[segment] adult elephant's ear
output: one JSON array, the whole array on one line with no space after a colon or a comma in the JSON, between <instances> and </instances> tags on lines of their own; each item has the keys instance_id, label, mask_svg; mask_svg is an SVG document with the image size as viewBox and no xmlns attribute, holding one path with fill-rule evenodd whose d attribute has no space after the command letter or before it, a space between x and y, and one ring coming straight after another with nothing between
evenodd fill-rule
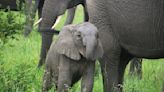
<instances>
[{"instance_id":1,"label":"adult elephant's ear","mask_svg":"<svg viewBox=\"0 0 164 92\"><path fill-rule=\"evenodd\" d=\"M79 52L73 41L72 34L70 30L70 26L67 26L63 27L59 35L59 37L56 42L55 44L56 44L54 49L60 54L62 54L70 58L71 59L76 60L80 60L81 57Z\"/></svg>"},{"instance_id":2,"label":"adult elephant's ear","mask_svg":"<svg viewBox=\"0 0 164 92\"><path fill-rule=\"evenodd\" d=\"M98 45L97 45L95 50L94 53L94 57L95 59L100 58L103 56L104 52L102 44L99 38L98 41Z\"/></svg>"}]
</instances>

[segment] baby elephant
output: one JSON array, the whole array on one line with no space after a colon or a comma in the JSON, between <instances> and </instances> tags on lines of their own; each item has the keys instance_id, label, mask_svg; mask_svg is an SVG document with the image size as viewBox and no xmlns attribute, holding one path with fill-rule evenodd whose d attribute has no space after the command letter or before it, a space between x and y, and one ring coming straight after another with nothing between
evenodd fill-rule
<instances>
[{"instance_id":1,"label":"baby elephant","mask_svg":"<svg viewBox=\"0 0 164 92\"><path fill-rule=\"evenodd\" d=\"M63 27L56 42L53 42L47 55L46 62L46 66L45 73L43 77L43 85L42 90L43 92L47 92L52 86L52 84L55 84L58 92L68 92L70 87L72 87L76 82L82 78L81 85L81 92L92 92L94 79L95 62L97 58L99 58L103 56L103 50L98 34L97 28L92 24L88 22L86 22L81 24L75 25L70 25Z\"/></svg>"}]
</instances>

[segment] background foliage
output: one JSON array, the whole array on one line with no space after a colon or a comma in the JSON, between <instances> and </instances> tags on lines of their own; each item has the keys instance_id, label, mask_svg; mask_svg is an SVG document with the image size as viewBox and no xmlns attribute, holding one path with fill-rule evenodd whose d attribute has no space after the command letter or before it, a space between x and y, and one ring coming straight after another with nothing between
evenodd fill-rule
<instances>
[{"instance_id":1,"label":"background foliage","mask_svg":"<svg viewBox=\"0 0 164 92\"><path fill-rule=\"evenodd\" d=\"M4 10L1 10L0 13L0 42L6 43L8 39L13 39L16 37L13 35L20 33L22 33L23 29L24 22L21 20L24 20L20 18L24 17L23 13L21 12L14 12L12 11L4 12Z\"/></svg>"},{"instance_id":2,"label":"background foliage","mask_svg":"<svg viewBox=\"0 0 164 92\"><path fill-rule=\"evenodd\" d=\"M41 88L42 78L43 72L43 68L39 69L37 67L37 62L38 64L40 50L41 38L39 34L36 30L38 29L35 26L34 30L31 35L27 38L24 37L22 32L23 32L24 21L25 17L21 13L9 12L7 14L1 11L0 12L0 36L1 42L5 40L5 44L0 43L0 92L39 92ZM162 82L164 82L164 68L163 70L164 65L164 61L163 59L151 60L144 59L143 62L143 78L142 80L138 80L135 76L132 77L128 76L128 66L127 68L125 76L124 89L125 92L161 92ZM94 88L94 92L102 92L102 81L100 71L100 67L97 63L97 66L95 76ZM82 12L82 7L78 7L78 11L76 13L76 17L74 21L75 24L83 21ZM71 92L80 92L80 83L77 83L71 90ZM57 25L59 30L64 23L66 15L64 15L61 22ZM54 35L54 41L57 37L57 35ZM14 38L12 37L16 38L18 39L12 39ZM50 91L53 92L53 89Z\"/></svg>"}]
</instances>

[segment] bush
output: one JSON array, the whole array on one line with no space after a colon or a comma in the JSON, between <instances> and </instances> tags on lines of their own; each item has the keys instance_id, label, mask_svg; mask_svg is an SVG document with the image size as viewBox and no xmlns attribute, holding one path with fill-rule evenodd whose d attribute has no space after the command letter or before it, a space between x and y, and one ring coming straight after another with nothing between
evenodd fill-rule
<instances>
[{"instance_id":1,"label":"bush","mask_svg":"<svg viewBox=\"0 0 164 92\"><path fill-rule=\"evenodd\" d=\"M22 20L24 17L21 12L15 12L11 11L5 12L3 11L4 10L0 11L0 44L5 43L6 43L8 39L14 39L17 37L13 36L18 33L21 33L22 29L23 31L24 20Z\"/></svg>"}]
</instances>

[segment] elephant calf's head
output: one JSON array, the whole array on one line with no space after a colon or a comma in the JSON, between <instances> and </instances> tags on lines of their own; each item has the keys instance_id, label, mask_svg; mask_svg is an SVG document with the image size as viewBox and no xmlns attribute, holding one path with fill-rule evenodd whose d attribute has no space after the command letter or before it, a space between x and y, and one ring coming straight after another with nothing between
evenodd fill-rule
<instances>
[{"instance_id":1,"label":"elephant calf's head","mask_svg":"<svg viewBox=\"0 0 164 92\"><path fill-rule=\"evenodd\" d=\"M56 48L61 48L56 50L61 54L65 54L66 56L72 58L70 59L79 60L81 57L81 55L85 57L90 60L94 60L98 58L102 57L103 53L103 49L101 43L99 39L97 28L92 24L88 22L87 22L76 25L69 25L64 27L59 35L60 44L57 44L57 46L61 46Z\"/></svg>"}]
</instances>

